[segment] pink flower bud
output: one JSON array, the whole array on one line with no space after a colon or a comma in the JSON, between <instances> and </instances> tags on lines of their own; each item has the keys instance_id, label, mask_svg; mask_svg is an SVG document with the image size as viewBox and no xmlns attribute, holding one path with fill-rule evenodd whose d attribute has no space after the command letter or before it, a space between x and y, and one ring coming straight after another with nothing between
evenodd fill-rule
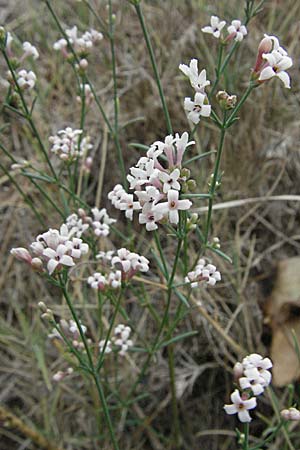
<instances>
[{"instance_id":1,"label":"pink flower bud","mask_svg":"<svg viewBox=\"0 0 300 450\"><path fill-rule=\"evenodd\" d=\"M88 61L86 59L82 59L79 64L81 69L85 69L84 70L88 67Z\"/></svg>"},{"instance_id":2,"label":"pink flower bud","mask_svg":"<svg viewBox=\"0 0 300 450\"><path fill-rule=\"evenodd\" d=\"M41 271L43 267L43 263L41 259L36 257L32 259L31 264L31 265L34 270Z\"/></svg>"},{"instance_id":3,"label":"pink flower bud","mask_svg":"<svg viewBox=\"0 0 300 450\"><path fill-rule=\"evenodd\" d=\"M273 47L273 42L271 38L267 37L266 37L262 39L258 47L258 52L256 61L255 66L253 70L256 73L260 72L261 67L264 61L263 62L263 57L262 57L264 53L270 53Z\"/></svg>"},{"instance_id":4,"label":"pink flower bud","mask_svg":"<svg viewBox=\"0 0 300 450\"><path fill-rule=\"evenodd\" d=\"M234 365L233 369L233 373L235 381L238 381L244 374L244 369L242 363L238 362Z\"/></svg>"},{"instance_id":5,"label":"pink flower bud","mask_svg":"<svg viewBox=\"0 0 300 450\"><path fill-rule=\"evenodd\" d=\"M19 247L21 248L12 248L10 252L15 258L21 261L23 261L29 264L33 263L32 262L32 258L30 254L27 249L23 248Z\"/></svg>"}]
</instances>

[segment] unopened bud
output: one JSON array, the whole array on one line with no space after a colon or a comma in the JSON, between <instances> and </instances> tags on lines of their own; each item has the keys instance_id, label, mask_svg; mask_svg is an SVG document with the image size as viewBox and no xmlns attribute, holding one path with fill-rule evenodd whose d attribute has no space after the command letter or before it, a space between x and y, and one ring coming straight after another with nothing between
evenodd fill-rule
<instances>
[{"instance_id":1,"label":"unopened bud","mask_svg":"<svg viewBox=\"0 0 300 450\"><path fill-rule=\"evenodd\" d=\"M235 381L237 381L243 376L244 372L244 368L242 363L238 362L234 365L233 369L233 373Z\"/></svg>"},{"instance_id":2,"label":"unopened bud","mask_svg":"<svg viewBox=\"0 0 300 450\"><path fill-rule=\"evenodd\" d=\"M31 265L34 270L41 271L43 267L43 263L41 259L37 257L36 257L32 259L31 264Z\"/></svg>"},{"instance_id":3,"label":"unopened bud","mask_svg":"<svg viewBox=\"0 0 300 450\"><path fill-rule=\"evenodd\" d=\"M225 91L219 91L216 96L216 98L220 105L222 109L227 110L232 109L235 107L237 100L237 96L235 95L230 95Z\"/></svg>"},{"instance_id":4,"label":"unopened bud","mask_svg":"<svg viewBox=\"0 0 300 450\"><path fill-rule=\"evenodd\" d=\"M47 313L43 313L41 316L42 319L46 321L52 322L53 320L53 314L50 314L46 312Z\"/></svg>"},{"instance_id":5,"label":"unopened bud","mask_svg":"<svg viewBox=\"0 0 300 450\"><path fill-rule=\"evenodd\" d=\"M281 417L285 420L298 421L300 421L300 411L297 409L293 407L288 408L290 409L285 409L280 412Z\"/></svg>"},{"instance_id":6,"label":"unopened bud","mask_svg":"<svg viewBox=\"0 0 300 450\"><path fill-rule=\"evenodd\" d=\"M197 187L196 181L193 179L191 179L187 181L187 186L189 191L194 192Z\"/></svg>"},{"instance_id":7,"label":"unopened bud","mask_svg":"<svg viewBox=\"0 0 300 450\"><path fill-rule=\"evenodd\" d=\"M86 70L88 66L88 61L84 58L80 61L79 65L81 69Z\"/></svg>"},{"instance_id":8,"label":"unopened bud","mask_svg":"<svg viewBox=\"0 0 300 450\"><path fill-rule=\"evenodd\" d=\"M255 79L255 75L261 71L264 62L263 58L263 54L271 52L273 47L273 42L271 38L270 37L266 37L261 40L261 41L258 47L258 52L256 61L255 66L253 70L253 76L250 78Z\"/></svg>"},{"instance_id":9,"label":"unopened bud","mask_svg":"<svg viewBox=\"0 0 300 450\"><path fill-rule=\"evenodd\" d=\"M191 223L192 223L196 224L198 220L199 217L197 213L192 213L190 217L190 219Z\"/></svg>"},{"instance_id":10,"label":"unopened bud","mask_svg":"<svg viewBox=\"0 0 300 450\"><path fill-rule=\"evenodd\" d=\"M46 313L47 309L47 307L45 303L44 302L40 302L39 301L38 306L43 313Z\"/></svg>"},{"instance_id":11,"label":"unopened bud","mask_svg":"<svg viewBox=\"0 0 300 450\"><path fill-rule=\"evenodd\" d=\"M180 174L181 178L186 179L184 180L188 180L190 177L191 172L190 171L188 168L182 168Z\"/></svg>"}]
</instances>

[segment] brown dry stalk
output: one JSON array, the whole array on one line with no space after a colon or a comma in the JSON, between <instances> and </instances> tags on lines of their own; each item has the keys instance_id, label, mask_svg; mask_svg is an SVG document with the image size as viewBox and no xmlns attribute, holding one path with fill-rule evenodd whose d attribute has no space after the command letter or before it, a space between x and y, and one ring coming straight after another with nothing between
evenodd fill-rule
<instances>
[{"instance_id":1,"label":"brown dry stalk","mask_svg":"<svg viewBox=\"0 0 300 450\"><path fill-rule=\"evenodd\" d=\"M2 406L0 406L0 421L4 427L9 428L16 429L24 435L29 438L40 448L48 450L62 450L61 448L54 445L50 442L37 431L31 428L27 425L19 418Z\"/></svg>"}]
</instances>

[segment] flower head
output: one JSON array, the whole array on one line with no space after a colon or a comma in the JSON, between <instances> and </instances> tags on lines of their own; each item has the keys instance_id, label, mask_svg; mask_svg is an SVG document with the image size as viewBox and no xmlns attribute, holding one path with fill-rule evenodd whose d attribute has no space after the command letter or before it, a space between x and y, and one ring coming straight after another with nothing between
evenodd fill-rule
<instances>
[{"instance_id":1,"label":"flower head","mask_svg":"<svg viewBox=\"0 0 300 450\"><path fill-rule=\"evenodd\" d=\"M224 21L220 21L220 19L216 16L211 16L210 22L210 26L204 26L206 27L202 28L202 32L212 34L214 37L219 38L221 34L221 30L223 29L226 24L226 22Z\"/></svg>"},{"instance_id":2,"label":"flower head","mask_svg":"<svg viewBox=\"0 0 300 450\"><path fill-rule=\"evenodd\" d=\"M192 123L197 124L200 122L200 118L201 116L205 117L209 117L211 113L211 105L206 104L204 103L206 98L204 94L197 92L194 97L194 101L191 100L191 98L185 98L184 103L184 109L188 112L187 116L189 120L191 120Z\"/></svg>"},{"instance_id":3,"label":"flower head","mask_svg":"<svg viewBox=\"0 0 300 450\"><path fill-rule=\"evenodd\" d=\"M240 394L237 388L231 395L231 400L233 403L229 405L225 405L224 408L226 413L230 415L237 414L240 421L244 423L249 422L252 420L250 415L247 411L253 409L257 406L256 398L254 397L246 399L243 399L240 395Z\"/></svg>"},{"instance_id":4,"label":"flower head","mask_svg":"<svg viewBox=\"0 0 300 450\"><path fill-rule=\"evenodd\" d=\"M243 25L242 24L240 20L233 20L231 23L231 25L227 27L228 33L234 37L235 41L242 41L245 35L246 36L247 34L247 30L245 26Z\"/></svg>"}]
</instances>

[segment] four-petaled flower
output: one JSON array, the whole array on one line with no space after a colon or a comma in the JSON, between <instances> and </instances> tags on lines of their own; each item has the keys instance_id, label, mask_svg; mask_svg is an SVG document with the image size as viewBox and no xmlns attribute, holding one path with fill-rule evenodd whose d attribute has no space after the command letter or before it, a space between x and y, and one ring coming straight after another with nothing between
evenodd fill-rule
<instances>
[{"instance_id":1,"label":"four-petaled flower","mask_svg":"<svg viewBox=\"0 0 300 450\"><path fill-rule=\"evenodd\" d=\"M55 269L62 265L68 266L70 267L75 265L75 264L71 256L67 255L68 248L66 245L60 244L55 250L49 247L44 250L42 255L48 258L47 268L50 275L55 271Z\"/></svg>"},{"instance_id":2,"label":"four-petaled flower","mask_svg":"<svg viewBox=\"0 0 300 450\"><path fill-rule=\"evenodd\" d=\"M214 37L219 38L221 33L221 31L226 24L226 22L224 21L220 21L220 19L216 16L211 16L210 23L212 24L209 26L204 26L206 27L202 28L202 32L207 33L213 34Z\"/></svg>"},{"instance_id":3,"label":"four-petaled flower","mask_svg":"<svg viewBox=\"0 0 300 450\"><path fill-rule=\"evenodd\" d=\"M227 27L228 32L230 35L234 35L235 40L238 41L242 41L245 35L246 37L247 33L247 30L245 26L243 25L242 24L240 20L233 20L231 23L231 25Z\"/></svg>"},{"instance_id":4,"label":"four-petaled flower","mask_svg":"<svg viewBox=\"0 0 300 450\"><path fill-rule=\"evenodd\" d=\"M189 200L179 200L179 194L177 190L170 189L168 192L168 201L166 202L160 203L154 206L154 211L163 214L167 213L169 217L170 223L175 224L179 223L179 215L178 210L187 210L191 208L192 202Z\"/></svg>"},{"instance_id":5,"label":"four-petaled flower","mask_svg":"<svg viewBox=\"0 0 300 450\"><path fill-rule=\"evenodd\" d=\"M294 64L291 58L282 54L279 50L273 50L272 53L265 54L261 57L267 61L267 66L263 68L261 72L259 77L259 81L265 81L270 79L274 77L278 77L284 84L285 88L290 88L290 78L286 70L290 68Z\"/></svg>"},{"instance_id":6,"label":"four-petaled flower","mask_svg":"<svg viewBox=\"0 0 300 450\"><path fill-rule=\"evenodd\" d=\"M188 112L187 116L194 124L198 124L200 120L200 116L207 117L209 117L211 113L211 105L205 104L204 103L206 97L204 94L196 92L193 102L190 98L185 98L184 103L184 109Z\"/></svg>"},{"instance_id":7,"label":"four-petaled flower","mask_svg":"<svg viewBox=\"0 0 300 450\"><path fill-rule=\"evenodd\" d=\"M249 422L252 420L248 411L249 410L253 409L257 406L257 402L255 397L249 398L250 399L245 399L241 398L239 391L236 389L231 395L231 399L233 403L233 404L223 406L226 412L226 413L230 415L237 414L240 421L244 423Z\"/></svg>"}]
</instances>

